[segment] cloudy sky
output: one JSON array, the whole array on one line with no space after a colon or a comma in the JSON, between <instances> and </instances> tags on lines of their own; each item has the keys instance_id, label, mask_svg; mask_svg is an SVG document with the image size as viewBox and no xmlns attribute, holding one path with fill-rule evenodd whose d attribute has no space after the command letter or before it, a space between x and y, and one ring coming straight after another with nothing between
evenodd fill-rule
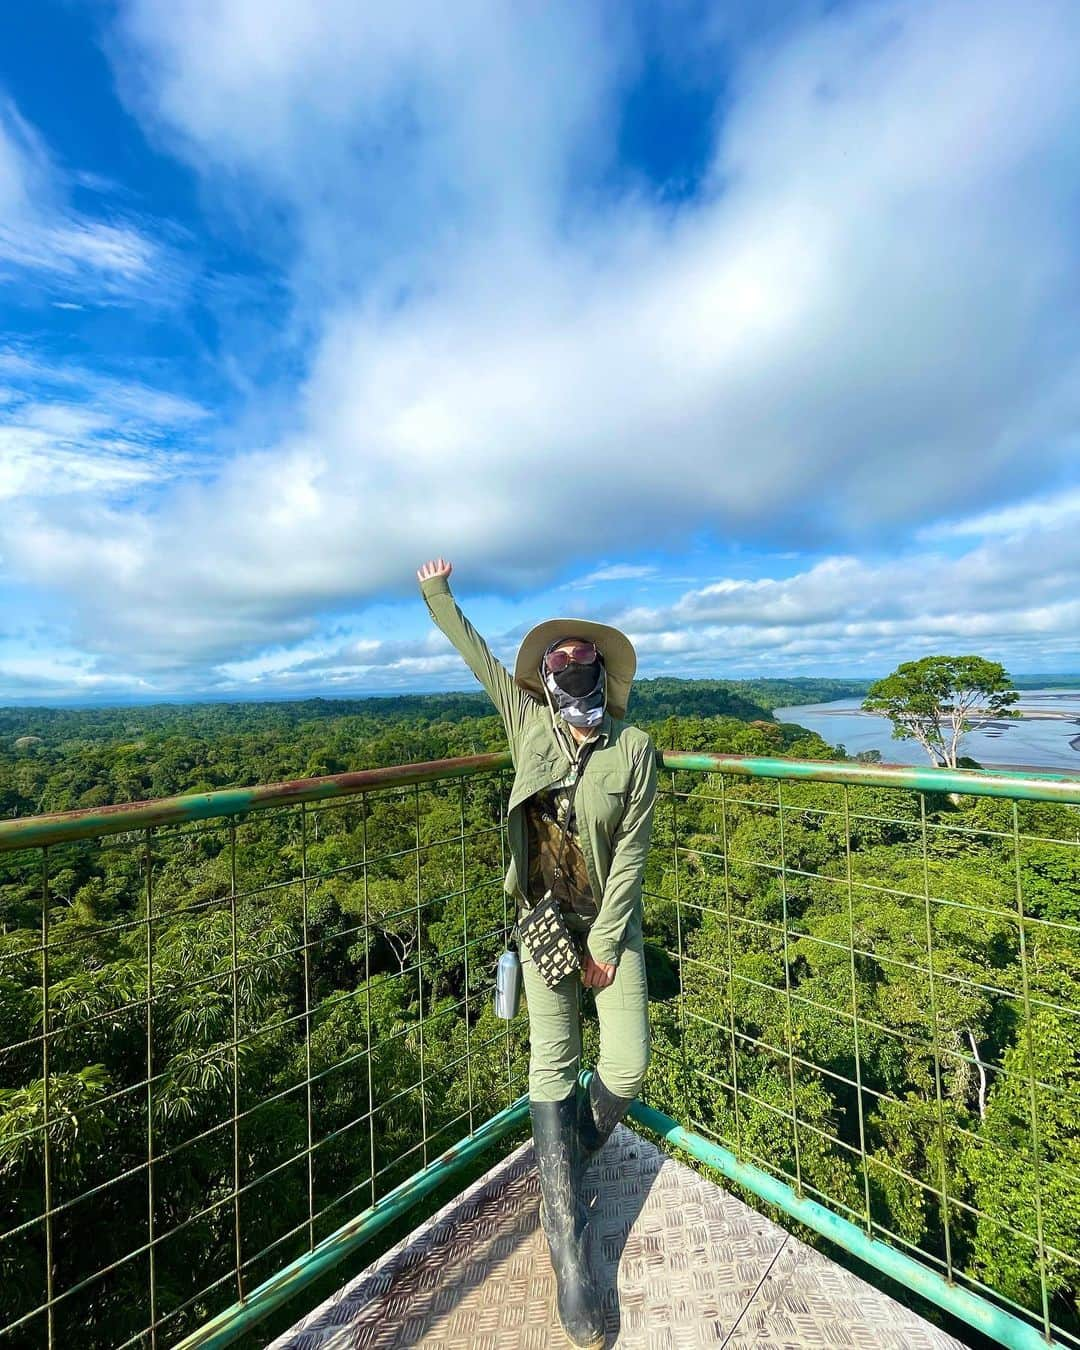
<instances>
[{"instance_id":1,"label":"cloudy sky","mask_svg":"<svg viewBox=\"0 0 1080 1350\"><path fill-rule=\"evenodd\" d=\"M420 603L414 570L429 555L450 557L460 603L508 663L527 628L550 615L588 615L626 628L647 675L883 674L903 658L975 650L1020 672L1080 670L1080 42L1076 0L788 0L544 0L368 3L354 0L37 0L7 12L0 62L0 699L238 696L476 687Z\"/></svg>"}]
</instances>

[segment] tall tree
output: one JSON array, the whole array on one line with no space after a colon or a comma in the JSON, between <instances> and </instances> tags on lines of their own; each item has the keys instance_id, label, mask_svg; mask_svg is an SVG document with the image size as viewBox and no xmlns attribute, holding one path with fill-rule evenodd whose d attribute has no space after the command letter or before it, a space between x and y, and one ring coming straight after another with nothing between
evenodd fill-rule
<instances>
[{"instance_id":1,"label":"tall tree","mask_svg":"<svg viewBox=\"0 0 1080 1350\"><path fill-rule=\"evenodd\" d=\"M973 714L996 718L1017 716L1009 709L1019 696L1002 665L974 655L962 656L931 656L901 664L894 672L872 685L861 706L864 710L884 713L892 722L894 739L914 739L925 748L934 767L956 768L961 737L974 726Z\"/></svg>"}]
</instances>

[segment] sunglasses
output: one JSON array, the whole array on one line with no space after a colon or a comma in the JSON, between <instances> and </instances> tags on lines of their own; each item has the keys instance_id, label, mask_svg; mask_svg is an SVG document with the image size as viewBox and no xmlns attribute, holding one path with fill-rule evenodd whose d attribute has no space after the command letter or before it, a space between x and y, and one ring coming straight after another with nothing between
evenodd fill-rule
<instances>
[{"instance_id":1,"label":"sunglasses","mask_svg":"<svg viewBox=\"0 0 1080 1350\"><path fill-rule=\"evenodd\" d=\"M574 645L569 652L562 650L556 650L546 653L545 658L547 669L554 674L561 671L571 662L581 665L592 664L598 660L598 652L596 646L592 643L580 643Z\"/></svg>"}]
</instances>

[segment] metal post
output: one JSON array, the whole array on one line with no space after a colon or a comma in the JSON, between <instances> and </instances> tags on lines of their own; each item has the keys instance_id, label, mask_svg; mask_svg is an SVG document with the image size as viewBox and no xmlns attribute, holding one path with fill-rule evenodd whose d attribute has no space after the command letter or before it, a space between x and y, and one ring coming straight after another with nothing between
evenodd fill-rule
<instances>
[{"instance_id":1,"label":"metal post","mask_svg":"<svg viewBox=\"0 0 1080 1350\"><path fill-rule=\"evenodd\" d=\"M146 1073L147 1152L148 1255L150 1311L150 1338L151 1350L157 1350L157 1320L155 1218L156 1207L154 1181L154 1052L153 1019L154 986L153 957L153 874L152 829L145 830L145 848L144 853L146 877L145 901L146 905Z\"/></svg>"},{"instance_id":2,"label":"metal post","mask_svg":"<svg viewBox=\"0 0 1080 1350\"><path fill-rule=\"evenodd\" d=\"M931 1028L940 1158L941 1201L945 1244L947 1281L952 1284L954 1274L952 1260L951 1223L949 1208L947 1138L945 1130L941 1064L940 1035L938 1020L936 983L934 965L933 932L930 892L926 805L925 793L919 793L920 808L921 846L929 986Z\"/></svg>"},{"instance_id":3,"label":"metal post","mask_svg":"<svg viewBox=\"0 0 1080 1350\"><path fill-rule=\"evenodd\" d=\"M50 895L48 861L48 849L43 847L42 853L42 1087L43 1149L46 1259L46 1303L47 1343L50 1350L55 1346L53 1195L53 1168L51 1132L50 1040L51 1034L50 974L49 959L50 937Z\"/></svg>"},{"instance_id":4,"label":"metal post","mask_svg":"<svg viewBox=\"0 0 1080 1350\"><path fill-rule=\"evenodd\" d=\"M850 817L849 787L846 783L843 787L845 848L845 870L847 901L852 1014L856 1083L858 1125L864 1192L865 1224L868 1235L872 1233L872 1220L862 1086L857 973L855 955L853 888Z\"/></svg>"}]
</instances>

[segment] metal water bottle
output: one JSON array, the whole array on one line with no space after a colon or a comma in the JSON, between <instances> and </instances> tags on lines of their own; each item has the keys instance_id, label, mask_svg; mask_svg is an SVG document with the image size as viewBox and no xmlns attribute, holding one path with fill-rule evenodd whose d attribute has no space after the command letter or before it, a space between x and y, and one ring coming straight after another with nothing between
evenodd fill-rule
<instances>
[{"instance_id":1,"label":"metal water bottle","mask_svg":"<svg viewBox=\"0 0 1080 1350\"><path fill-rule=\"evenodd\" d=\"M512 1020L519 1011L521 987L521 965L519 957L513 946L508 946L498 960L496 972L494 1010L496 1016L505 1020Z\"/></svg>"}]
</instances>

